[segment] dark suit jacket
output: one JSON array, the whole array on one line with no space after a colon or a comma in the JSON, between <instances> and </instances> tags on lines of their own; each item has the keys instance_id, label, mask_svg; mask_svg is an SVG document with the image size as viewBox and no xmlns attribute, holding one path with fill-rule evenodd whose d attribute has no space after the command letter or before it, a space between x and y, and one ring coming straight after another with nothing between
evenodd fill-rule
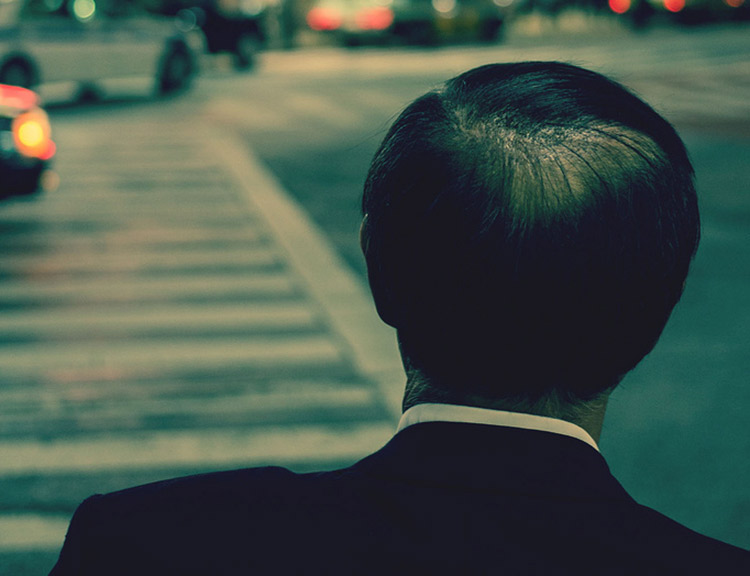
<instances>
[{"instance_id":1,"label":"dark suit jacket","mask_svg":"<svg viewBox=\"0 0 750 576\"><path fill-rule=\"evenodd\" d=\"M472 424L425 423L406 428L381 450L345 470L300 475L278 467L239 470L164 481L86 500L74 515L54 576L85 575L105 576L267 574L358 574L633 575L750 575L750 553L701 535L632 500L610 473L602 455L579 440L550 433Z\"/></svg>"}]
</instances>

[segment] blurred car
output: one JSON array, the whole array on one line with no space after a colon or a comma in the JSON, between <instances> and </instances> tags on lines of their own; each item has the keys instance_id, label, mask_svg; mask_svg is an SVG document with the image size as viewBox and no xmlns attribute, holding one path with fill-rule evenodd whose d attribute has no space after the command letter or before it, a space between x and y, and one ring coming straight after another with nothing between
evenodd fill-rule
<instances>
[{"instance_id":1,"label":"blurred car","mask_svg":"<svg viewBox=\"0 0 750 576\"><path fill-rule=\"evenodd\" d=\"M608 0L609 10L630 19L631 23L637 26L644 26L654 19L668 19L676 22L691 24L709 22L750 19L750 0Z\"/></svg>"},{"instance_id":2,"label":"blurred car","mask_svg":"<svg viewBox=\"0 0 750 576\"><path fill-rule=\"evenodd\" d=\"M55 153L55 145L51 138L51 131L48 116L41 107L36 93L21 87L4 85L0 84L0 198L34 193L39 187L40 181Z\"/></svg>"},{"instance_id":3,"label":"blurred car","mask_svg":"<svg viewBox=\"0 0 750 576\"><path fill-rule=\"evenodd\" d=\"M53 82L75 82L85 86L97 86L101 81L128 78L154 78L156 91L161 94L176 92L189 86L196 69L195 50L190 37L181 32L173 19L157 18L141 10L129 0L0 0L0 82L31 88Z\"/></svg>"},{"instance_id":4,"label":"blurred car","mask_svg":"<svg viewBox=\"0 0 750 576\"><path fill-rule=\"evenodd\" d=\"M504 22L512 7L513 0L316 0L307 12L306 21L310 30L333 36L344 45L356 45L360 43L396 39L411 44L427 44L464 40L494 41L500 37Z\"/></svg>"},{"instance_id":5,"label":"blurred car","mask_svg":"<svg viewBox=\"0 0 750 576\"><path fill-rule=\"evenodd\" d=\"M187 31L198 28L204 33L207 51L212 54L230 53L235 69L246 70L254 66L259 51L266 41L264 18L265 3L261 0L144 0L144 4L150 12L177 17L183 30Z\"/></svg>"}]
</instances>

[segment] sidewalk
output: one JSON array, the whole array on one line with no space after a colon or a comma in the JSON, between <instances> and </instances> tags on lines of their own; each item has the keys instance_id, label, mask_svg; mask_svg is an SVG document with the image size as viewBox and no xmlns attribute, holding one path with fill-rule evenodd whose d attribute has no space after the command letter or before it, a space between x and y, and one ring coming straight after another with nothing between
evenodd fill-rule
<instances>
[{"instance_id":1,"label":"sidewalk","mask_svg":"<svg viewBox=\"0 0 750 576\"><path fill-rule=\"evenodd\" d=\"M365 286L347 269L321 233L228 126L216 126L210 117L180 121L192 103L180 101L137 107L125 114L94 113L55 124L61 189L36 200L0 207L0 228L4 235L0 298L0 492L0 574L42 574L56 554L74 506L86 495L179 474L275 463L303 470L348 464L382 445L395 429L404 379L393 332L378 319Z\"/></svg>"}]
</instances>

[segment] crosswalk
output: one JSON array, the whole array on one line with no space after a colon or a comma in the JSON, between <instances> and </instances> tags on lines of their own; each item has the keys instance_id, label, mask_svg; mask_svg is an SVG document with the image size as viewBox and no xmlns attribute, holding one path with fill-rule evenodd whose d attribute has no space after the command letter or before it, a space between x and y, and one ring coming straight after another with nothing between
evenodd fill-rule
<instances>
[{"instance_id":1,"label":"crosswalk","mask_svg":"<svg viewBox=\"0 0 750 576\"><path fill-rule=\"evenodd\" d=\"M432 51L332 50L267 54L258 77L210 76L209 88L198 87L195 98L119 109L70 114L55 123L61 188L37 200L0 205L0 575L44 574L56 554L73 507L90 492L111 490L168 476L220 468L278 463L302 470L344 464L380 446L392 433L402 381L392 335L380 325L360 280L351 276L314 225L285 195L236 134L246 132L263 145L265 133L280 141L327 139L354 134L377 141L395 113L417 95L447 77L482 63L526 59L564 59L609 73L629 85L680 125L708 117L742 127L750 116L750 37L740 28L720 32L668 31L666 37L618 35L594 46L573 42L553 46L526 42Z\"/></svg>"},{"instance_id":2,"label":"crosswalk","mask_svg":"<svg viewBox=\"0 0 750 576\"><path fill-rule=\"evenodd\" d=\"M384 390L382 384L395 373L397 359L392 335L379 325L361 282L350 277L320 235L281 193L246 149L232 150L239 143L211 130L207 122L176 123L179 112L156 105L123 116L114 124L106 115L83 122L57 122L59 189L37 200L6 203L0 212L0 574L45 574L58 551L72 508L92 491L106 491L167 476L211 469L278 463L301 469L343 465L379 447L393 433L396 391ZM352 343L348 330L365 332L362 344ZM346 328L353 317L359 326Z\"/></svg>"}]
</instances>

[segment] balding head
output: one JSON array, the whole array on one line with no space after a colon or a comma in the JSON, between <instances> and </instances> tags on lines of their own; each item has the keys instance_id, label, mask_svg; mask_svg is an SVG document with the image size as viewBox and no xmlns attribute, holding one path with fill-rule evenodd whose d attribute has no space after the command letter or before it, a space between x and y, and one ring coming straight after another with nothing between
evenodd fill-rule
<instances>
[{"instance_id":1,"label":"balding head","mask_svg":"<svg viewBox=\"0 0 750 576\"><path fill-rule=\"evenodd\" d=\"M681 140L667 122L632 93L599 74L561 63L530 62L482 66L455 78L412 103L395 121L375 156L364 188L363 209L366 216L362 239L371 286L381 317L397 329L405 362L448 397L477 396L489 399L539 400L551 396L577 401L590 399L611 388L652 349L681 293L699 238L699 220L692 168Z\"/></svg>"}]
</instances>

